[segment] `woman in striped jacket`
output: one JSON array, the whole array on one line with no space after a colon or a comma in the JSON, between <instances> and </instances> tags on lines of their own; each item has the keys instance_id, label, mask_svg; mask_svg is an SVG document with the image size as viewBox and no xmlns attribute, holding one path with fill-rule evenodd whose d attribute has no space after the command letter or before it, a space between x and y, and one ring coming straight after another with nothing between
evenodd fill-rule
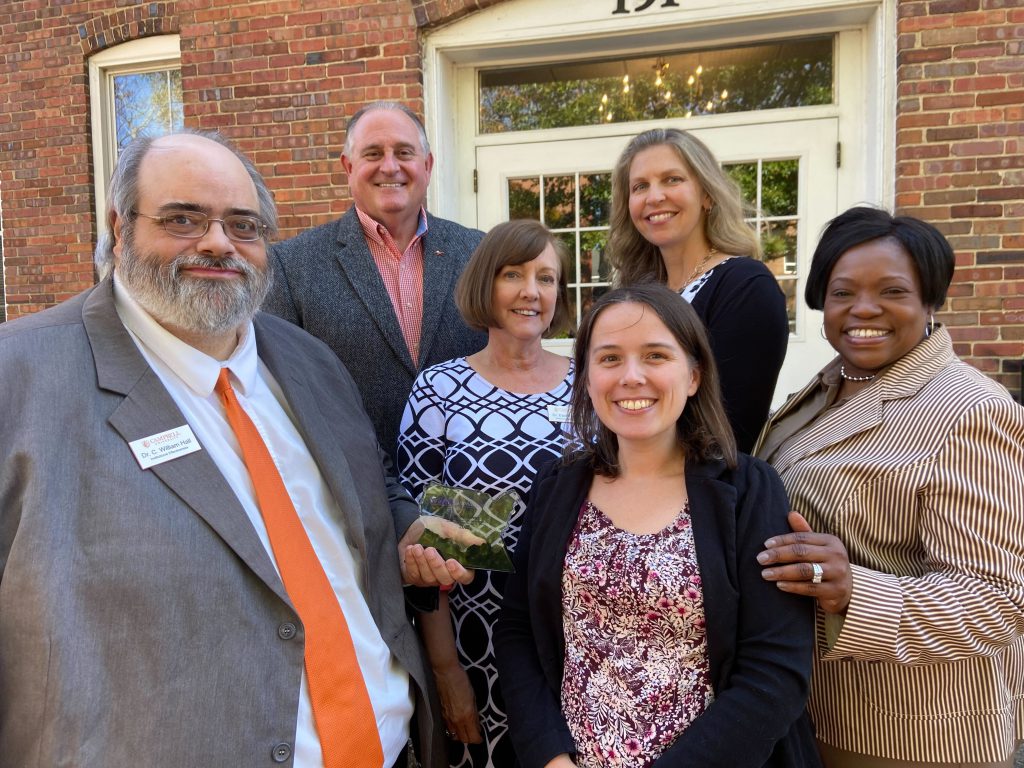
<instances>
[{"instance_id":1,"label":"woman in striped jacket","mask_svg":"<svg viewBox=\"0 0 1024 768\"><path fill-rule=\"evenodd\" d=\"M1011 766L1013 750L1024 736L1024 410L1003 389L955 356L947 329L935 324L932 313L942 305L955 268L952 248L931 224L861 206L841 214L829 224L814 255L805 295L809 307L824 310L824 332L839 355L771 418L755 451L779 471L795 511L789 516L792 529L769 539L759 557L765 578L786 592L815 596L819 605L810 709L826 766L869 768L923 766Z\"/></svg>"}]
</instances>

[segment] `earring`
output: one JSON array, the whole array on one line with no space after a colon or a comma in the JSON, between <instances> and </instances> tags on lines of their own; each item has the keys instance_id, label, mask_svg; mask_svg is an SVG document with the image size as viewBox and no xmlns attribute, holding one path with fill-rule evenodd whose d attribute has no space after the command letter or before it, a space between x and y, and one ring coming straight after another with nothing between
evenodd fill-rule
<instances>
[{"instance_id":1,"label":"earring","mask_svg":"<svg viewBox=\"0 0 1024 768\"><path fill-rule=\"evenodd\" d=\"M929 321L925 328L925 338L928 338L932 333L935 327L935 321L934 314L930 314Z\"/></svg>"},{"instance_id":2,"label":"earring","mask_svg":"<svg viewBox=\"0 0 1024 768\"><path fill-rule=\"evenodd\" d=\"M819 333L822 339L828 341L827 337L824 330L824 325L822 324L819 328Z\"/></svg>"}]
</instances>

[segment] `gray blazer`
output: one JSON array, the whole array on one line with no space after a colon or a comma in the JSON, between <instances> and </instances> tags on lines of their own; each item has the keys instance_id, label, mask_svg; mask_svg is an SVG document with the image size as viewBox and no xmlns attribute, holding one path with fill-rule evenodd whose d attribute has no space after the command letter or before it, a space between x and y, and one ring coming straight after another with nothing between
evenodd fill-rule
<instances>
[{"instance_id":1,"label":"gray blazer","mask_svg":"<svg viewBox=\"0 0 1024 768\"><path fill-rule=\"evenodd\" d=\"M476 352L486 344L486 335L467 328L453 300L455 282L484 233L427 214L428 230L424 238L423 313L419 361L412 361L388 294L368 246L354 205L340 219L314 228L272 247L270 257L275 273L274 285L263 309L291 321L326 343L339 357L355 380L382 447L394 456L401 416L417 373L425 367Z\"/></svg>"},{"instance_id":2,"label":"gray blazer","mask_svg":"<svg viewBox=\"0 0 1024 768\"><path fill-rule=\"evenodd\" d=\"M127 443L181 425L186 421L119 321L109 280L60 306L0 327L0 678L0 763L17 767L67 765L100 767L271 766L275 749L290 766L303 661L303 636L288 629L299 621L267 553L237 499L205 450L141 470ZM355 387L335 356L315 339L273 316L258 315L254 323L260 356L279 382L307 445L341 509L341 524L361 571L367 603L386 643L413 680L421 741L427 756L438 754L419 642L405 615L396 544L396 524L403 531L417 512L410 498L383 471L369 420L360 406Z\"/></svg>"}]
</instances>

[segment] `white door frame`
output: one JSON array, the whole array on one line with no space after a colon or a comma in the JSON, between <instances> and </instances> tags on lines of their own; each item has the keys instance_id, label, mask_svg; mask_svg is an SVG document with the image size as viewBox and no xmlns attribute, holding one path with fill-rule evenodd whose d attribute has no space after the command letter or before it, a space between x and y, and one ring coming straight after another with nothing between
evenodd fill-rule
<instances>
[{"instance_id":1,"label":"white door frame","mask_svg":"<svg viewBox=\"0 0 1024 768\"><path fill-rule=\"evenodd\" d=\"M469 226L477 225L473 177L477 147L489 142L508 143L512 134L481 136L477 134L477 72L478 68L592 56L629 55L657 49L716 46L832 32L837 33L836 102L844 161L839 170L838 211L863 201L892 206L895 186L895 82L896 0L689 0L669 8L660 7L626 14L612 14L619 0L507 0L428 34L424 41L425 126L437 161L428 201L431 211ZM534 141L598 135L605 127L621 133L624 124L515 133L521 141ZM694 118L693 129L764 119L744 113ZM636 0L626 0L626 7L636 7ZM638 122L635 133L646 127Z\"/></svg>"}]
</instances>

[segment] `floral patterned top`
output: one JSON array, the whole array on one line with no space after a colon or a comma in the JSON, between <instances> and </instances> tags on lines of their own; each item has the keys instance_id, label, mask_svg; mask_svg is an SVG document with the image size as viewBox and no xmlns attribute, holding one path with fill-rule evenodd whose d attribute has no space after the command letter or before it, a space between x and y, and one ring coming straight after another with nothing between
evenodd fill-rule
<instances>
[{"instance_id":1,"label":"floral patterned top","mask_svg":"<svg viewBox=\"0 0 1024 768\"><path fill-rule=\"evenodd\" d=\"M562 580L563 621L566 647L565 668L562 684L562 709L577 746L578 765L641 768L651 765L713 700L707 651L702 591L688 505L683 508L673 522L655 534L634 534L618 528L589 500L583 506L565 556Z\"/></svg>"}]
</instances>

